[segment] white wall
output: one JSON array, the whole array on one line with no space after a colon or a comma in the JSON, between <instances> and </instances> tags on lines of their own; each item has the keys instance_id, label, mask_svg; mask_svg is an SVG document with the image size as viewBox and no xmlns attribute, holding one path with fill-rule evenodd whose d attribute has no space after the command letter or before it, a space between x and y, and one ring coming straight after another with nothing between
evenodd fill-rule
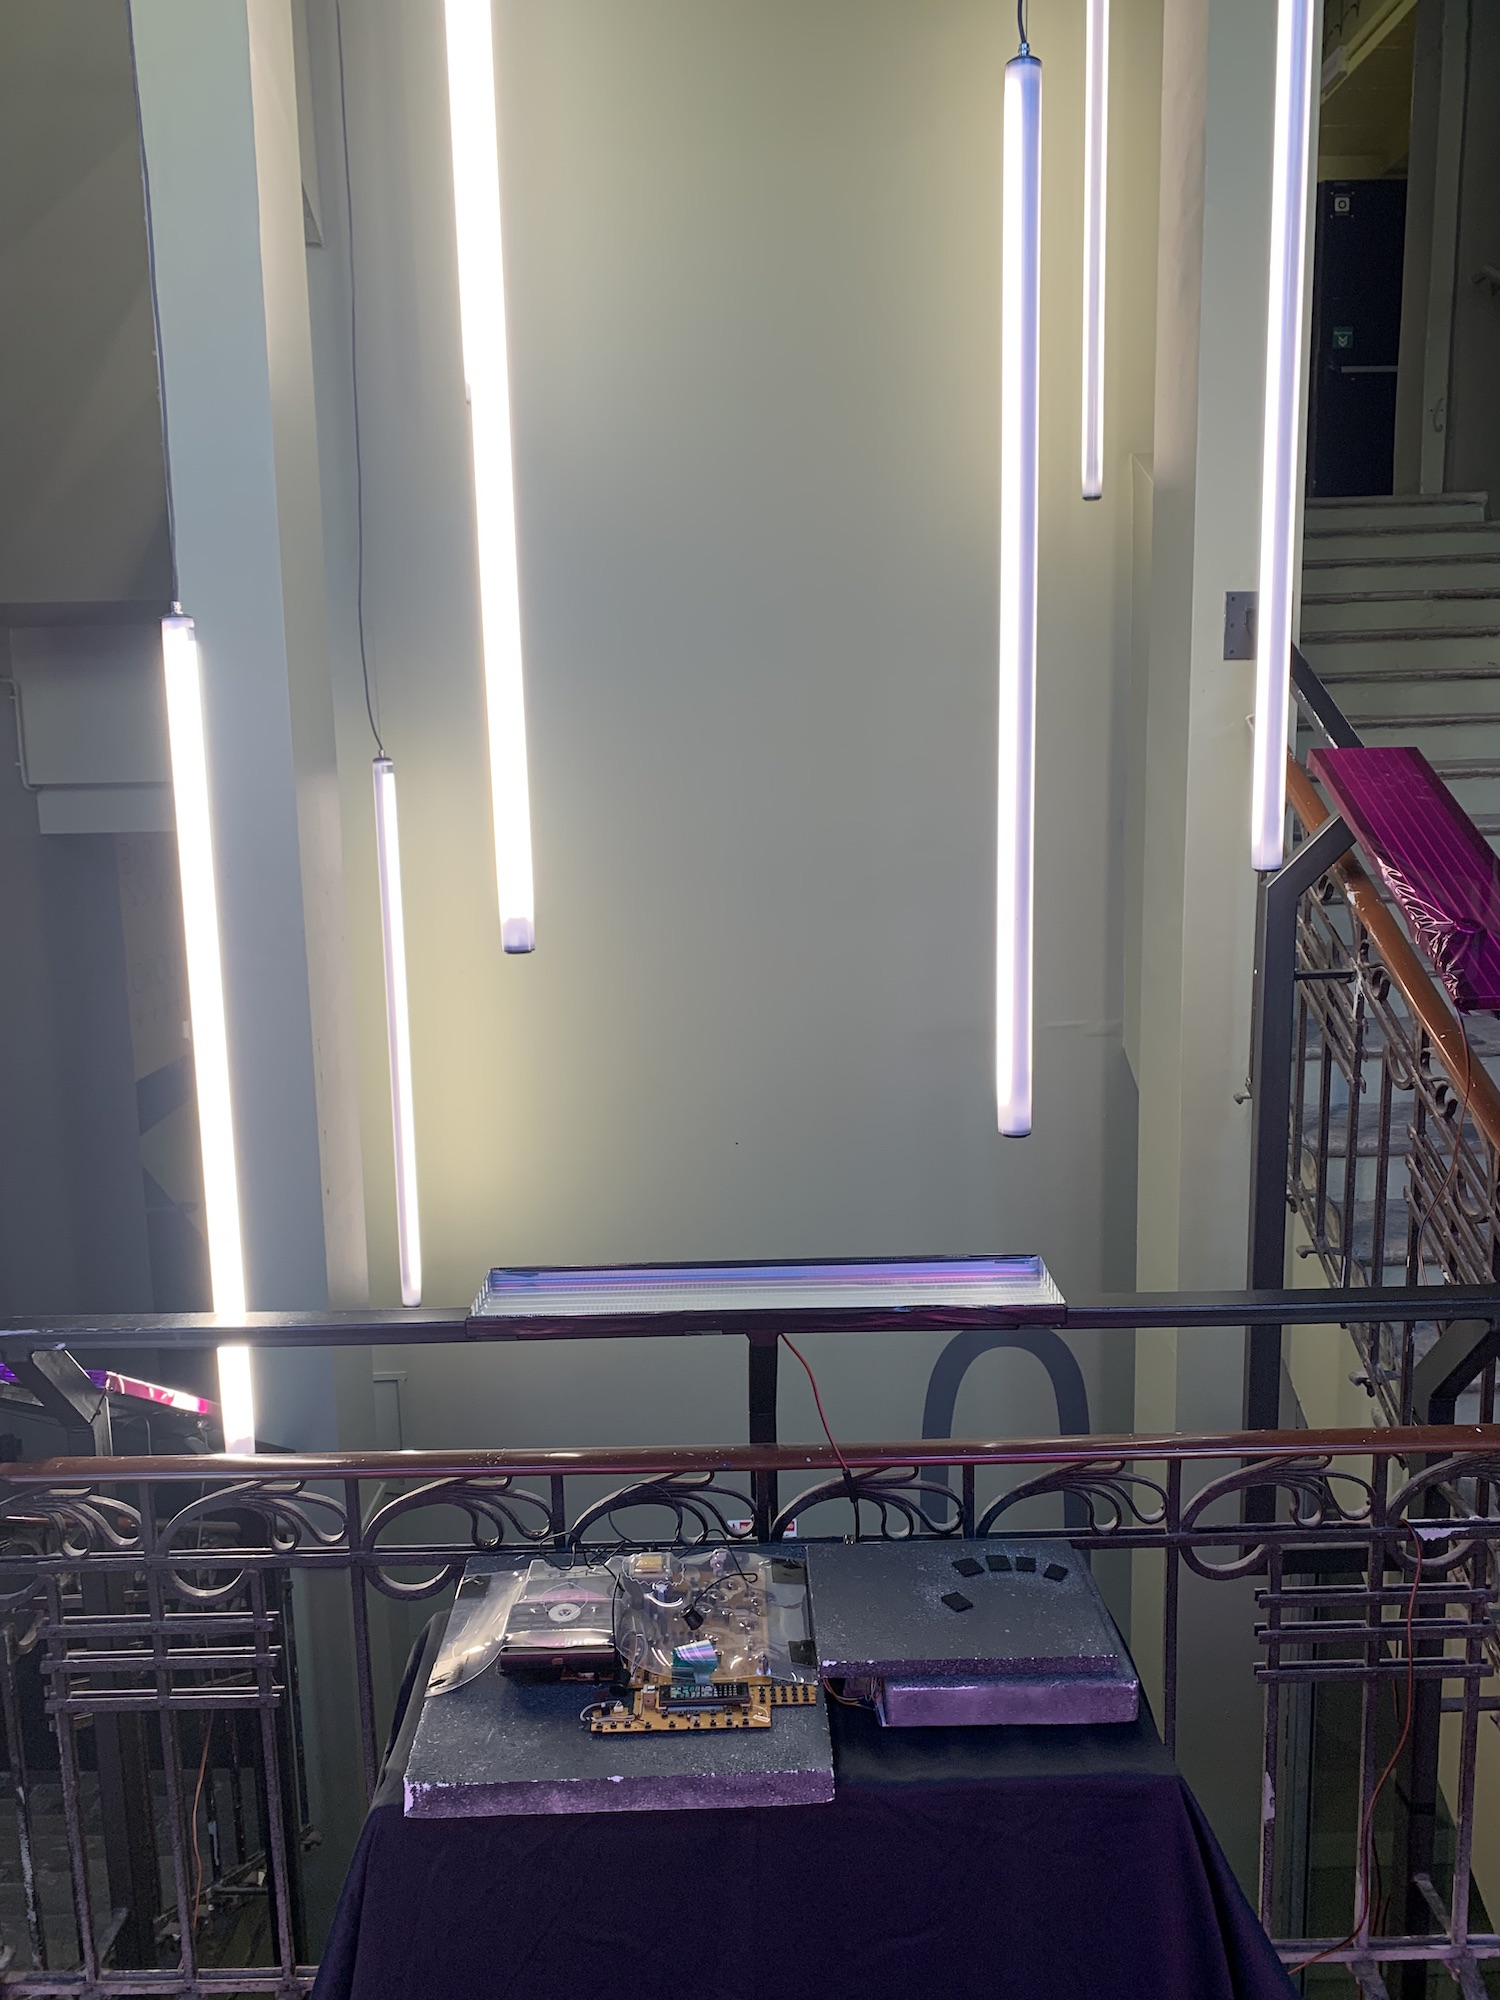
<instances>
[{"instance_id":1,"label":"white wall","mask_svg":"<svg viewBox=\"0 0 1500 2000\"><path fill-rule=\"evenodd\" d=\"M498 7L507 253L538 888L538 952L502 961L494 916L439 5L426 0L345 8L366 495L367 631L379 720L400 777L428 1300L463 1303L489 1263L1037 1248L1071 1289L1131 1281L1134 1097L1121 1050L1122 715L1129 658L1129 452L1150 446L1157 10L1146 0L1119 6L1108 498L1087 509L1077 497L1081 15L1050 9L1035 25L1047 81L1037 1132L1023 1143L995 1135L991 1085L1000 99L1010 17L977 2L582 0ZM364 716L355 643L347 305L331 7L313 2L311 31L324 249L310 251L375 1290L394 1298L393 1229ZM701 1397L646 1367L566 1408L580 1355L409 1356L410 1441L739 1431L740 1360L693 1343ZM851 1431L914 1425L924 1373L887 1358L832 1374L833 1411ZM1047 1417L1043 1399L971 1413L996 1425Z\"/></svg>"}]
</instances>

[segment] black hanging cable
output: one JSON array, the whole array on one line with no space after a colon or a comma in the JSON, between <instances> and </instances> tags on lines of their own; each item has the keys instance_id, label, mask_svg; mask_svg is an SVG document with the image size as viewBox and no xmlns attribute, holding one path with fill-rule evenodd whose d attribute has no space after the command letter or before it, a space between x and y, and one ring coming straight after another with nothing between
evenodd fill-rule
<instances>
[{"instance_id":1,"label":"black hanging cable","mask_svg":"<svg viewBox=\"0 0 1500 2000\"><path fill-rule=\"evenodd\" d=\"M1020 47L1020 54L1029 54L1029 46L1025 8L1027 0L1017 0L1017 24Z\"/></svg>"},{"instance_id":2,"label":"black hanging cable","mask_svg":"<svg viewBox=\"0 0 1500 2000\"><path fill-rule=\"evenodd\" d=\"M349 320L356 497L357 621L362 682L367 716L380 758L386 755L373 704L367 654L364 606L364 580L365 560L362 449L358 373L357 310L351 175L341 5L335 0L335 15L343 168L346 199L346 222L348 240Z\"/></svg>"}]
</instances>

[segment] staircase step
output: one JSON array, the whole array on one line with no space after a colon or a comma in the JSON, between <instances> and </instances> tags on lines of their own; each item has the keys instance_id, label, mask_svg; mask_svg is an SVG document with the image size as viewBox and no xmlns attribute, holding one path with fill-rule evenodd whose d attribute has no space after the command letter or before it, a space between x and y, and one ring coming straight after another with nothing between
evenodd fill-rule
<instances>
[{"instance_id":1,"label":"staircase step","mask_svg":"<svg viewBox=\"0 0 1500 2000\"><path fill-rule=\"evenodd\" d=\"M1310 556L1303 562L1304 604L1325 593L1403 590L1418 593L1432 589L1500 589L1500 548L1494 553L1471 553L1443 555L1380 553L1345 556Z\"/></svg>"},{"instance_id":2,"label":"staircase step","mask_svg":"<svg viewBox=\"0 0 1500 2000\"><path fill-rule=\"evenodd\" d=\"M1458 631L1385 628L1353 632L1303 632L1302 649L1319 676L1360 668L1388 668L1399 674L1402 670L1471 667L1500 669L1500 625L1484 625Z\"/></svg>"},{"instance_id":3,"label":"staircase step","mask_svg":"<svg viewBox=\"0 0 1500 2000\"><path fill-rule=\"evenodd\" d=\"M1303 651L1361 737L1372 745L1409 744L1425 753L1493 849L1500 851L1500 521L1488 521L1483 493L1420 496L1367 496L1307 502L1301 610ZM1298 716L1299 738L1306 745L1313 740Z\"/></svg>"},{"instance_id":4,"label":"staircase step","mask_svg":"<svg viewBox=\"0 0 1500 2000\"><path fill-rule=\"evenodd\" d=\"M1304 530L1304 551L1310 559L1380 561L1386 554L1421 559L1463 554L1486 555L1500 553L1500 523L1486 521L1439 522L1418 526L1395 525L1361 528L1308 522Z\"/></svg>"},{"instance_id":5,"label":"staircase step","mask_svg":"<svg viewBox=\"0 0 1500 2000\"><path fill-rule=\"evenodd\" d=\"M1362 665L1328 667L1319 676L1329 688L1353 684L1369 684L1395 688L1441 684L1484 682L1500 679L1500 665Z\"/></svg>"},{"instance_id":6,"label":"staircase step","mask_svg":"<svg viewBox=\"0 0 1500 2000\"><path fill-rule=\"evenodd\" d=\"M1348 592L1306 592L1302 596L1302 627L1304 639L1326 635L1331 641L1358 634L1390 630L1432 632L1500 631L1500 591L1482 587L1416 591L1380 590Z\"/></svg>"},{"instance_id":7,"label":"staircase step","mask_svg":"<svg viewBox=\"0 0 1500 2000\"><path fill-rule=\"evenodd\" d=\"M1418 730L1428 729L1483 728L1494 730L1500 723L1500 712L1451 711L1431 713L1392 712L1388 714L1374 713L1349 715L1348 719L1355 728L1362 731L1366 729L1388 732L1395 729Z\"/></svg>"},{"instance_id":8,"label":"staircase step","mask_svg":"<svg viewBox=\"0 0 1500 2000\"><path fill-rule=\"evenodd\" d=\"M1425 525L1434 521L1484 520L1488 496L1483 493L1446 493L1433 495L1383 495L1309 499L1306 504L1306 520L1309 527L1323 527L1335 522L1348 526L1385 526L1395 523Z\"/></svg>"},{"instance_id":9,"label":"staircase step","mask_svg":"<svg viewBox=\"0 0 1500 2000\"><path fill-rule=\"evenodd\" d=\"M1430 760L1436 773L1450 785L1460 782L1487 779L1500 779L1500 758L1453 758Z\"/></svg>"},{"instance_id":10,"label":"staircase step","mask_svg":"<svg viewBox=\"0 0 1500 2000\"><path fill-rule=\"evenodd\" d=\"M1348 719L1362 738L1372 744L1414 745L1431 759L1435 747L1476 755L1500 751L1500 715L1455 712L1446 714L1351 714Z\"/></svg>"},{"instance_id":11,"label":"staircase step","mask_svg":"<svg viewBox=\"0 0 1500 2000\"><path fill-rule=\"evenodd\" d=\"M1459 687L1440 681L1417 682L1373 676L1347 682L1331 681L1329 691L1357 729L1367 726L1389 730L1397 724L1410 727L1418 748L1432 754L1423 739L1426 731L1487 728L1490 734L1476 743L1442 740L1437 747L1443 755L1500 753L1500 678L1500 674L1483 681L1471 680Z\"/></svg>"}]
</instances>

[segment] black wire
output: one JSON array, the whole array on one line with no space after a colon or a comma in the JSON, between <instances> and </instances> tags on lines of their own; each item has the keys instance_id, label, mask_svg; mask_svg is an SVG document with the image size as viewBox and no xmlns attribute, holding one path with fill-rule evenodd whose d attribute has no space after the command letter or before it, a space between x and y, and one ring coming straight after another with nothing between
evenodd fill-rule
<instances>
[{"instance_id":1,"label":"black wire","mask_svg":"<svg viewBox=\"0 0 1500 2000\"><path fill-rule=\"evenodd\" d=\"M174 499L160 311L158 299L152 194L140 92L139 70L133 33L131 39L131 66L144 204L149 287L162 437L165 503L167 518L172 603L179 604L179 587Z\"/></svg>"},{"instance_id":2,"label":"black wire","mask_svg":"<svg viewBox=\"0 0 1500 2000\"><path fill-rule=\"evenodd\" d=\"M367 655L364 604L364 581L365 559L362 449L358 374L357 309L354 250L354 230L341 5L335 0L335 16L343 166L348 237L349 315L354 450L356 485L357 620L361 671L367 718L381 759L386 755L373 707Z\"/></svg>"},{"instance_id":3,"label":"black wire","mask_svg":"<svg viewBox=\"0 0 1500 2000\"><path fill-rule=\"evenodd\" d=\"M1025 10L1026 0L1017 0L1017 23L1020 46L1023 53L1028 52L1029 48Z\"/></svg>"},{"instance_id":4,"label":"black wire","mask_svg":"<svg viewBox=\"0 0 1500 2000\"><path fill-rule=\"evenodd\" d=\"M689 1613L697 1610L730 1576L730 1572L724 1571L712 1576L707 1583L700 1588L683 1613L684 1620ZM753 1588L753 1580L743 1568L737 1551L731 1547L725 1551L734 1562L737 1578Z\"/></svg>"}]
</instances>

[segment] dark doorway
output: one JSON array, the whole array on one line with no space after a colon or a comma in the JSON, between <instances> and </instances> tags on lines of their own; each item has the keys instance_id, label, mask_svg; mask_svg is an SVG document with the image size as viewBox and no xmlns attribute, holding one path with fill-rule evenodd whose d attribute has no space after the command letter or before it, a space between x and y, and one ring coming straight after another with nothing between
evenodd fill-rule
<instances>
[{"instance_id":1,"label":"dark doorway","mask_svg":"<svg viewBox=\"0 0 1500 2000\"><path fill-rule=\"evenodd\" d=\"M1394 426L1401 309L1406 189L1405 178L1320 182L1318 189L1312 323L1309 428L1309 493L1318 497L1389 494L1392 490Z\"/></svg>"}]
</instances>

